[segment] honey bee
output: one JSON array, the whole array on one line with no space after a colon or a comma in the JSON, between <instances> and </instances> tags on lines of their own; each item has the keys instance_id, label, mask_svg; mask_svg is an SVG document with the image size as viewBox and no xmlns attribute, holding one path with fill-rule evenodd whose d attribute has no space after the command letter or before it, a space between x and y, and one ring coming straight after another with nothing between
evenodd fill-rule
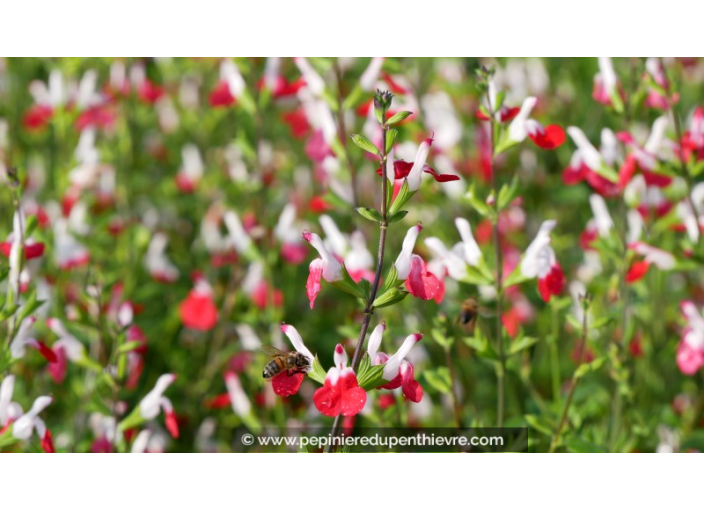
<instances>
[{"instance_id":1,"label":"honey bee","mask_svg":"<svg viewBox=\"0 0 704 510\"><path fill-rule=\"evenodd\" d=\"M273 359L266 365L263 371L263 379L270 379L279 374L285 371L288 376L299 373L306 373L310 367L309 359L303 354L297 351L285 352L271 346L265 346L261 349Z\"/></svg>"},{"instance_id":2,"label":"honey bee","mask_svg":"<svg viewBox=\"0 0 704 510\"><path fill-rule=\"evenodd\" d=\"M474 332L479 312L479 306L478 301L474 298L467 298L462 304L457 321L463 328L467 334L472 335Z\"/></svg>"}]
</instances>

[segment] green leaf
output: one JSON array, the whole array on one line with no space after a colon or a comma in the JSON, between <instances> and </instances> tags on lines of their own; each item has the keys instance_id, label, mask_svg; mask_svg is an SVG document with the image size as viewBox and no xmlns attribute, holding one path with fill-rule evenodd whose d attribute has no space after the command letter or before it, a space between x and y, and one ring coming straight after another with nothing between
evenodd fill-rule
<instances>
[{"instance_id":1,"label":"green leaf","mask_svg":"<svg viewBox=\"0 0 704 510\"><path fill-rule=\"evenodd\" d=\"M386 138L386 142L385 146L387 155L391 150L392 150L396 140L398 133L399 132L395 129L390 129L387 131Z\"/></svg>"},{"instance_id":2,"label":"green leaf","mask_svg":"<svg viewBox=\"0 0 704 510\"><path fill-rule=\"evenodd\" d=\"M381 294L383 294L393 287L396 287L402 282L398 281L398 276L397 271L393 263L390 269L379 292Z\"/></svg>"},{"instance_id":3,"label":"green leaf","mask_svg":"<svg viewBox=\"0 0 704 510\"><path fill-rule=\"evenodd\" d=\"M401 220L408 214L408 210L401 210L388 217L388 221L389 223L393 223Z\"/></svg>"},{"instance_id":4,"label":"green leaf","mask_svg":"<svg viewBox=\"0 0 704 510\"><path fill-rule=\"evenodd\" d=\"M476 193L475 184L473 183L465 196L474 210L477 212L483 217L493 219L495 215L493 210L486 202L481 200L477 198Z\"/></svg>"},{"instance_id":5,"label":"green leaf","mask_svg":"<svg viewBox=\"0 0 704 510\"><path fill-rule=\"evenodd\" d=\"M27 218L27 222L26 222L24 235L25 239L31 237L38 224L37 216L36 215L32 215Z\"/></svg>"},{"instance_id":6,"label":"green leaf","mask_svg":"<svg viewBox=\"0 0 704 510\"><path fill-rule=\"evenodd\" d=\"M24 319L28 317L44 303L44 301L38 301L37 296L36 289L33 289L29 297L22 307L22 308L18 315L17 319L17 323L20 324Z\"/></svg>"},{"instance_id":7,"label":"green leaf","mask_svg":"<svg viewBox=\"0 0 704 510\"><path fill-rule=\"evenodd\" d=\"M365 353L357 373L358 383L366 392L377 388L382 385L386 384L388 382L382 377L384 365L372 365L368 355Z\"/></svg>"},{"instance_id":8,"label":"green leaf","mask_svg":"<svg viewBox=\"0 0 704 510\"><path fill-rule=\"evenodd\" d=\"M343 263L342 268L342 273L343 279L341 280L330 282L332 286L344 292L355 296L363 299L365 296L364 292L360 286L354 282Z\"/></svg>"},{"instance_id":9,"label":"green leaf","mask_svg":"<svg viewBox=\"0 0 704 510\"><path fill-rule=\"evenodd\" d=\"M451 348L454 343L454 337L449 335L449 337L444 334L438 329L434 329L430 332L432 337L441 347L447 349Z\"/></svg>"},{"instance_id":10,"label":"green leaf","mask_svg":"<svg viewBox=\"0 0 704 510\"><path fill-rule=\"evenodd\" d=\"M131 341L121 345L118 349L118 353L126 353L134 350L144 345L144 343L139 341Z\"/></svg>"},{"instance_id":11,"label":"green leaf","mask_svg":"<svg viewBox=\"0 0 704 510\"><path fill-rule=\"evenodd\" d=\"M509 348L508 353L509 356L516 354L524 350L537 343L538 339L533 337L523 337L518 340L514 342L512 342Z\"/></svg>"},{"instance_id":12,"label":"green leaf","mask_svg":"<svg viewBox=\"0 0 704 510\"><path fill-rule=\"evenodd\" d=\"M506 90L500 90L496 95L496 104L492 106L494 111L497 112L500 110L503 105L506 95Z\"/></svg>"},{"instance_id":13,"label":"green leaf","mask_svg":"<svg viewBox=\"0 0 704 510\"><path fill-rule=\"evenodd\" d=\"M373 303L373 308L381 308L390 306L403 300L408 295L407 291L396 288L392 288L386 292L382 295L377 297Z\"/></svg>"},{"instance_id":14,"label":"green leaf","mask_svg":"<svg viewBox=\"0 0 704 510\"><path fill-rule=\"evenodd\" d=\"M379 155L380 153L379 149L367 138L363 135L357 134L352 134L351 137L354 143L359 147L365 151L375 155Z\"/></svg>"},{"instance_id":15,"label":"green leaf","mask_svg":"<svg viewBox=\"0 0 704 510\"><path fill-rule=\"evenodd\" d=\"M579 379L589 373L597 370L603 365L606 359L605 357L599 357L589 363L584 363L579 366L575 371L574 375L575 379Z\"/></svg>"},{"instance_id":16,"label":"green leaf","mask_svg":"<svg viewBox=\"0 0 704 510\"><path fill-rule=\"evenodd\" d=\"M364 207L359 207L355 210L364 218L374 222L382 222L383 218L379 212L373 209Z\"/></svg>"},{"instance_id":17,"label":"green leaf","mask_svg":"<svg viewBox=\"0 0 704 510\"><path fill-rule=\"evenodd\" d=\"M439 393L444 394L448 394L452 392L452 383L449 368L447 367L439 367L434 370L424 370L423 375L428 384L432 387Z\"/></svg>"},{"instance_id":18,"label":"green leaf","mask_svg":"<svg viewBox=\"0 0 704 510\"><path fill-rule=\"evenodd\" d=\"M501 189L499 193L498 200L498 207L500 211L505 209L516 197L519 191L519 184L518 177L514 176L510 185L504 184Z\"/></svg>"},{"instance_id":19,"label":"green leaf","mask_svg":"<svg viewBox=\"0 0 704 510\"><path fill-rule=\"evenodd\" d=\"M412 115L413 112L409 111L401 111L392 116L387 122L388 125L393 125L400 122L404 120L411 115Z\"/></svg>"},{"instance_id":20,"label":"green leaf","mask_svg":"<svg viewBox=\"0 0 704 510\"><path fill-rule=\"evenodd\" d=\"M524 416L524 418L530 427L548 436L552 436L554 427L550 423L548 420L543 417L538 416L529 414Z\"/></svg>"},{"instance_id":21,"label":"green leaf","mask_svg":"<svg viewBox=\"0 0 704 510\"><path fill-rule=\"evenodd\" d=\"M307 373L308 377L321 384L324 384L326 373L322 367L319 361L317 355L313 361L313 365L310 371Z\"/></svg>"},{"instance_id":22,"label":"green leaf","mask_svg":"<svg viewBox=\"0 0 704 510\"><path fill-rule=\"evenodd\" d=\"M410 191L408 184L407 179L404 179L404 182L400 190L389 211L389 215L393 215L402 209L402 208L412 197L415 193L415 191ZM390 185L389 188L393 188Z\"/></svg>"}]
</instances>

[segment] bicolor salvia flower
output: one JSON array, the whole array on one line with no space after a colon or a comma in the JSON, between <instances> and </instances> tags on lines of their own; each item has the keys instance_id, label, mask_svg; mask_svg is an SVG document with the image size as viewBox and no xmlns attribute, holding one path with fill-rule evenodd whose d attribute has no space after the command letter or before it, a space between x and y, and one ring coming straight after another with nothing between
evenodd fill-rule
<instances>
[{"instance_id":1,"label":"bicolor salvia flower","mask_svg":"<svg viewBox=\"0 0 704 510\"><path fill-rule=\"evenodd\" d=\"M681 342L678 345L676 359L678 367L683 374L692 375L704 366L704 319L697 307L692 301L685 301L681 303L681 310L686 323L685 327L682 332Z\"/></svg>"},{"instance_id":2,"label":"bicolor salvia flower","mask_svg":"<svg viewBox=\"0 0 704 510\"><path fill-rule=\"evenodd\" d=\"M326 416L335 417L339 415L346 416L354 416L362 410L367 400L367 392L359 386L357 378L353 369L347 366L347 355L340 343L334 350L334 359L335 365L329 369L326 375L323 387L317 389L313 397L314 403L319 412Z\"/></svg>"},{"instance_id":3,"label":"bicolor salvia flower","mask_svg":"<svg viewBox=\"0 0 704 510\"><path fill-rule=\"evenodd\" d=\"M537 102L536 97L528 97L524 101L519 112L512 121L508 128L508 140L514 143L520 143L528 137L539 147L543 149L550 150L555 149L564 143L565 139L565 133L562 127L554 124L545 126L533 119L529 118L530 115Z\"/></svg>"},{"instance_id":4,"label":"bicolor salvia flower","mask_svg":"<svg viewBox=\"0 0 704 510\"><path fill-rule=\"evenodd\" d=\"M565 281L564 274L561 267L557 261L554 251L550 245L551 241L550 233L556 225L556 220L546 220L542 224L537 235L526 250L519 266L520 273L526 279L538 278L538 289L543 300L549 302L551 295L560 295Z\"/></svg>"},{"instance_id":5,"label":"bicolor salvia flower","mask_svg":"<svg viewBox=\"0 0 704 510\"><path fill-rule=\"evenodd\" d=\"M155 419L159 414L163 410L165 417L165 425L172 437L178 438L179 432L177 420L171 401L163 395L166 390L178 377L174 374L163 374L157 381L154 387L140 402L138 406L138 412L140 417L144 420L150 420Z\"/></svg>"},{"instance_id":6,"label":"bicolor salvia flower","mask_svg":"<svg viewBox=\"0 0 704 510\"><path fill-rule=\"evenodd\" d=\"M317 234L304 231L302 237L314 247L318 252L320 257L313 260L309 266L309 275L306 286L311 310L314 306L315 300L321 289L321 278L328 282L333 282L342 280L343 276L341 263L332 255L324 245L322 240Z\"/></svg>"},{"instance_id":7,"label":"bicolor salvia flower","mask_svg":"<svg viewBox=\"0 0 704 510\"><path fill-rule=\"evenodd\" d=\"M56 354L44 343L33 338L31 334L31 328L36 321L36 317L27 317L22 322L17 332L10 345L10 353L13 358L18 359L22 358L26 353L26 347L31 347L37 350L45 359L51 363L55 363L57 360Z\"/></svg>"},{"instance_id":8,"label":"bicolor salvia flower","mask_svg":"<svg viewBox=\"0 0 704 510\"><path fill-rule=\"evenodd\" d=\"M618 142L613 132L607 128L603 129L601 135L601 151L597 150L589 141L581 129L571 125L566 131L577 147L571 158L569 166L562 172L563 182L568 185L572 185L585 181L599 194L608 197L618 196L622 188L618 183L608 179L602 175L604 166L610 167L616 163L619 156L618 149Z\"/></svg>"},{"instance_id":9,"label":"bicolor salvia flower","mask_svg":"<svg viewBox=\"0 0 704 510\"><path fill-rule=\"evenodd\" d=\"M297 393L305 376L305 373L299 372L290 373L284 370L272 378L272 388L277 395L286 397ZM304 355L308 360L308 370L313 367L314 357L311 352L306 346L296 328L287 324L282 324L280 327L281 331L286 335L293 345L294 350Z\"/></svg>"},{"instance_id":10,"label":"bicolor salvia flower","mask_svg":"<svg viewBox=\"0 0 704 510\"><path fill-rule=\"evenodd\" d=\"M619 94L618 87L618 79L616 74L610 57L598 57L599 72L594 76L594 84L592 98L598 102L608 106L612 106L615 99L618 99L617 94Z\"/></svg>"},{"instance_id":11,"label":"bicolor salvia flower","mask_svg":"<svg viewBox=\"0 0 704 510\"><path fill-rule=\"evenodd\" d=\"M44 243L38 242L31 238L24 238L24 229L27 220L22 212L15 212L13 219L13 229L4 242L0 242L0 253L9 258L12 265L17 257L10 256L14 247L19 255L22 250L26 261L43 256L45 247Z\"/></svg>"},{"instance_id":12,"label":"bicolor salvia flower","mask_svg":"<svg viewBox=\"0 0 704 510\"><path fill-rule=\"evenodd\" d=\"M420 402L423 396L423 389L414 377L414 366L405 358L416 343L422 339L423 334L413 334L408 336L396 353L390 356L379 350L386 326L383 322L377 326L370 337L367 350L372 365L383 365L383 379L389 382L379 387L385 389L395 389L401 387L404 394L408 399L414 402Z\"/></svg>"},{"instance_id":13,"label":"bicolor salvia flower","mask_svg":"<svg viewBox=\"0 0 704 510\"><path fill-rule=\"evenodd\" d=\"M632 263L626 275L626 280L629 284L640 280L644 277L651 265L653 265L663 271L670 271L675 268L676 262L676 258L670 253L651 246L644 242L640 241L636 241L628 244L628 249L643 258L637 260Z\"/></svg>"},{"instance_id":14,"label":"bicolor salvia flower","mask_svg":"<svg viewBox=\"0 0 704 510\"><path fill-rule=\"evenodd\" d=\"M86 358L86 352L85 348L81 342L67 330L63 323L58 318L47 318L46 323L52 332L56 334L59 338L52 346L52 350L55 355L56 361L50 364L48 368L50 374L56 383L61 383L65 377L67 369L67 360L74 362L83 362Z\"/></svg>"},{"instance_id":15,"label":"bicolor salvia flower","mask_svg":"<svg viewBox=\"0 0 704 510\"><path fill-rule=\"evenodd\" d=\"M413 253L414 247L419 234L422 229L421 223L409 229L403 242L402 249L394 264L397 272L397 277L400 282L402 281L410 294L421 299L428 300L437 298L439 296L441 301L444 290L444 286L441 280L435 275L427 270L426 264L420 256Z\"/></svg>"},{"instance_id":16,"label":"bicolor salvia flower","mask_svg":"<svg viewBox=\"0 0 704 510\"><path fill-rule=\"evenodd\" d=\"M182 165L178 173L176 174L175 181L178 188L182 193L193 193L195 190L203 175L204 167L203 161L199 150L197 146L193 144L186 144L182 150Z\"/></svg>"},{"instance_id":17,"label":"bicolor salvia flower","mask_svg":"<svg viewBox=\"0 0 704 510\"><path fill-rule=\"evenodd\" d=\"M433 168L426 164L427 159L433 142L433 138L426 138L419 146L415 158L413 162L407 162L403 160L395 160L392 165L387 164L387 176L389 180L394 181L407 180L409 191L416 191L420 188L422 175L424 173L428 173L438 182L446 182L459 180L459 176L452 174L439 174ZM379 167L376 172L381 176L383 170Z\"/></svg>"},{"instance_id":18,"label":"bicolor salvia flower","mask_svg":"<svg viewBox=\"0 0 704 510\"><path fill-rule=\"evenodd\" d=\"M24 413L21 406L17 403L11 401L14 389L14 376L10 375L5 377L0 387L0 442L3 436L11 427L11 434L14 439L21 440L28 440L35 431L40 440L41 448L48 453L55 452L51 433L43 421L38 415L54 401L50 396L41 396L36 399L28 412Z\"/></svg>"}]
</instances>

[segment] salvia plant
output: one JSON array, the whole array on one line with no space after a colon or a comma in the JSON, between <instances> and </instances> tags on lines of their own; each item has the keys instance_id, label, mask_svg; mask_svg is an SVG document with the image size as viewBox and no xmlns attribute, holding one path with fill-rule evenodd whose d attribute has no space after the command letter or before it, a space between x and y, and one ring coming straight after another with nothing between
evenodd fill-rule
<instances>
[{"instance_id":1,"label":"salvia plant","mask_svg":"<svg viewBox=\"0 0 704 510\"><path fill-rule=\"evenodd\" d=\"M704 64L696 59L288 59L9 59L0 62L0 451L137 452L186 451L284 451L291 446L242 445L238 435L352 434L363 428L486 427L528 428L529 451L690 451L704 449L704 293L702 283L704 208L704 104L701 89Z\"/></svg>"}]
</instances>

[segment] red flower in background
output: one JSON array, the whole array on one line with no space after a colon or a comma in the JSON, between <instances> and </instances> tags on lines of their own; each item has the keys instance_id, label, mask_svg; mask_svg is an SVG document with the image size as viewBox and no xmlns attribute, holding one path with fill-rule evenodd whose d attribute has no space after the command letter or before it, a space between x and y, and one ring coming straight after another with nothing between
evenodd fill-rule
<instances>
[{"instance_id":1,"label":"red flower in background","mask_svg":"<svg viewBox=\"0 0 704 510\"><path fill-rule=\"evenodd\" d=\"M181 304L179 308L179 315L184 326L188 328L200 331L207 331L213 328L217 322L218 318L218 310L213 300L211 287L205 280L198 278L196 280L194 289L190 291L187 297Z\"/></svg>"}]
</instances>

